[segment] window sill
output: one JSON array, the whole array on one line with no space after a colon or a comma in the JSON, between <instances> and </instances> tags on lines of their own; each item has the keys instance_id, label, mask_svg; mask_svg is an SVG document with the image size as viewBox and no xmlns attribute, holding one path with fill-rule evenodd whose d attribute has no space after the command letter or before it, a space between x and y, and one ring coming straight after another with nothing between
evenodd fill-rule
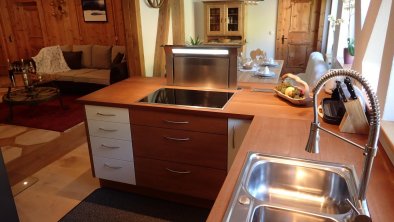
<instances>
[{"instance_id":1,"label":"window sill","mask_svg":"<svg viewBox=\"0 0 394 222\"><path fill-rule=\"evenodd\" d=\"M381 131L380 135L379 140L381 144L392 163L394 166L394 121L381 121Z\"/></svg>"},{"instance_id":2,"label":"window sill","mask_svg":"<svg viewBox=\"0 0 394 222\"><path fill-rule=\"evenodd\" d=\"M337 57L336 59L336 63L338 63L338 67L339 66L343 69L350 69L348 70L352 69L352 64L344 64L344 61L342 57Z\"/></svg>"}]
</instances>

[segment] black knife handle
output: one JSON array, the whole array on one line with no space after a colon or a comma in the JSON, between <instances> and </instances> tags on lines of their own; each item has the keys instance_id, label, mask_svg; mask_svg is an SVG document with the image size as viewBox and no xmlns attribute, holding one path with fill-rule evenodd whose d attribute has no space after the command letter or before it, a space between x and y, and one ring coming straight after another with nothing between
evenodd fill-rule
<instances>
[{"instance_id":1,"label":"black knife handle","mask_svg":"<svg viewBox=\"0 0 394 222\"><path fill-rule=\"evenodd\" d=\"M346 77L344 81L345 85L346 85L351 97L353 100L357 99L357 97L354 90L353 86L351 82L351 79L348 77Z\"/></svg>"},{"instance_id":2,"label":"black knife handle","mask_svg":"<svg viewBox=\"0 0 394 222\"><path fill-rule=\"evenodd\" d=\"M341 99L343 102L347 102L347 99L343 91L341 86L341 82L340 81L336 81L337 88Z\"/></svg>"}]
</instances>

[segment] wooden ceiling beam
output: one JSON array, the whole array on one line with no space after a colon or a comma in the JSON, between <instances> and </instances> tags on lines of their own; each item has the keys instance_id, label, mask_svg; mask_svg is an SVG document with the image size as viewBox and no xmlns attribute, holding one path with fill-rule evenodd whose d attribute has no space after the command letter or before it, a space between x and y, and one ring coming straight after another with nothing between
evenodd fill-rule
<instances>
[{"instance_id":1,"label":"wooden ceiling beam","mask_svg":"<svg viewBox=\"0 0 394 222\"><path fill-rule=\"evenodd\" d=\"M125 28L126 38L126 48L127 62L129 70L130 75L137 76L145 76L145 66L143 48L143 44L141 24L140 5L140 1L130 0L122 0L123 9L123 16Z\"/></svg>"},{"instance_id":2,"label":"wooden ceiling beam","mask_svg":"<svg viewBox=\"0 0 394 222\"><path fill-rule=\"evenodd\" d=\"M171 3L171 9L172 23L173 43L175 45L181 45L185 44L185 32L184 11L184 0L172 0Z\"/></svg>"},{"instance_id":3,"label":"wooden ceiling beam","mask_svg":"<svg viewBox=\"0 0 394 222\"><path fill-rule=\"evenodd\" d=\"M161 46L167 44L168 40L170 16L170 1L175 1L173 0L165 0L162 6L160 7L159 12L157 31L156 43L155 48L155 55L154 59L153 76L155 77L159 77L164 76L165 70L165 55L164 48Z\"/></svg>"}]
</instances>

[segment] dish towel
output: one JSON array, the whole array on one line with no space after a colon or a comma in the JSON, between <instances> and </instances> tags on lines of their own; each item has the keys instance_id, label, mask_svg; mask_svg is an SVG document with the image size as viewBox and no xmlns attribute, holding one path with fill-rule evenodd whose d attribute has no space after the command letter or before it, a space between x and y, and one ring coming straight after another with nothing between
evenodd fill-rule
<instances>
[{"instance_id":1,"label":"dish towel","mask_svg":"<svg viewBox=\"0 0 394 222\"><path fill-rule=\"evenodd\" d=\"M36 56L32 57L36 64L36 69L37 73L50 74L61 72L65 72L70 70L63 56L63 54L59 45L55 46L46 47L42 48Z\"/></svg>"}]
</instances>

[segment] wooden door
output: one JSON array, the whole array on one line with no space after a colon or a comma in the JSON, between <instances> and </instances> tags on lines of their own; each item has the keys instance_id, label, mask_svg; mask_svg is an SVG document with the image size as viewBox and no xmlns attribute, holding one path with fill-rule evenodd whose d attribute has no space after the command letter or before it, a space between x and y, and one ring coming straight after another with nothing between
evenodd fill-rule
<instances>
[{"instance_id":1,"label":"wooden door","mask_svg":"<svg viewBox=\"0 0 394 222\"><path fill-rule=\"evenodd\" d=\"M223 21L224 17L224 5L222 4L206 4L206 9L205 7L206 15L206 31L207 29L206 35L210 36L211 35L223 35L224 33Z\"/></svg>"},{"instance_id":2,"label":"wooden door","mask_svg":"<svg viewBox=\"0 0 394 222\"><path fill-rule=\"evenodd\" d=\"M317 45L322 43L318 41L319 25L321 6L323 1L319 0L279 0L278 9L277 31L276 42L276 59L284 60L284 63L282 73L297 73L304 72L307 64L310 53L321 47Z\"/></svg>"},{"instance_id":3,"label":"wooden door","mask_svg":"<svg viewBox=\"0 0 394 222\"><path fill-rule=\"evenodd\" d=\"M34 56L38 53L40 49L44 47L44 41L43 28L41 24L37 4L34 0L30 2L24 2L16 3L15 12L15 20L13 25L17 44L18 50L18 54L20 58L28 58Z\"/></svg>"},{"instance_id":4,"label":"wooden door","mask_svg":"<svg viewBox=\"0 0 394 222\"><path fill-rule=\"evenodd\" d=\"M242 33L243 27L243 22L242 3L230 3L226 5L225 10L226 14L224 15L224 19L225 29L226 35L241 36L244 34Z\"/></svg>"}]
</instances>

